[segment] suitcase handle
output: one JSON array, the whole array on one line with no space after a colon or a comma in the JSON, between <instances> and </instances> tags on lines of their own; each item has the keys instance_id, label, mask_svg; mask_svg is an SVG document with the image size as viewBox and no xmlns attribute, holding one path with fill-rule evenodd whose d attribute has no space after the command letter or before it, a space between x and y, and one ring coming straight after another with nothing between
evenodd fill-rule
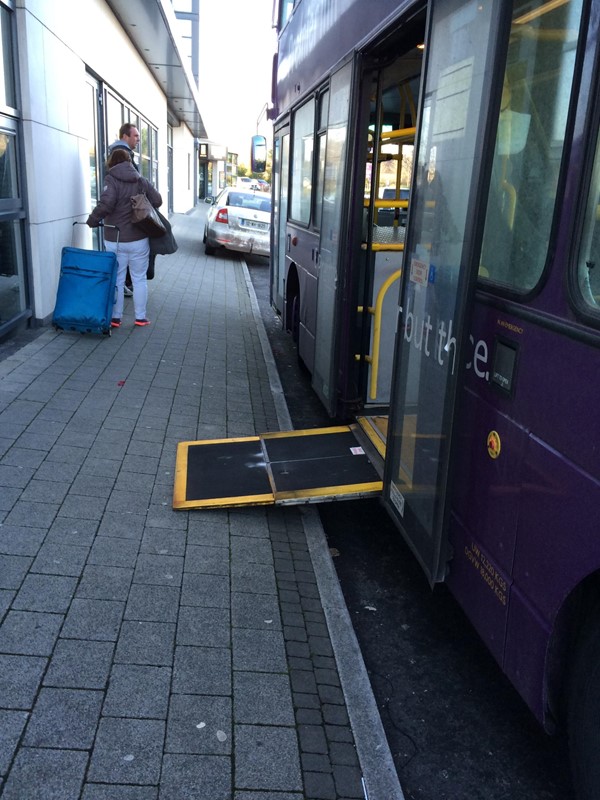
<instances>
[{"instance_id":1,"label":"suitcase handle","mask_svg":"<svg viewBox=\"0 0 600 800\"><path fill-rule=\"evenodd\" d=\"M118 226L104 223L103 221L98 222L98 227L107 227L116 229L117 233L117 237L116 242L118 248L119 239L120 235L120 230ZM72 223L74 228L75 225L86 225L87 227L87 222L82 222L76 220Z\"/></svg>"}]
</instances>

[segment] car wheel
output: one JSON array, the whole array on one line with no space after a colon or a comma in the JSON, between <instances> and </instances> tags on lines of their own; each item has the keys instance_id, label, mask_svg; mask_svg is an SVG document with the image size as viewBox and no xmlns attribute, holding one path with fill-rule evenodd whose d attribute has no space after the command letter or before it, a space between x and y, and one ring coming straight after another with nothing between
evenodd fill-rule
<instances>
[{"instance_id":1,"label":"car wheel","mask_svg":"<svg viewBox=\"0 0 600 800\"><path fill-rule=\"evenodd\" d=\"M205 239L205 245L204 249L206 255L214 255L216 251L216 247L209 245L207 241Z\"/></svg>"}]
</instances>

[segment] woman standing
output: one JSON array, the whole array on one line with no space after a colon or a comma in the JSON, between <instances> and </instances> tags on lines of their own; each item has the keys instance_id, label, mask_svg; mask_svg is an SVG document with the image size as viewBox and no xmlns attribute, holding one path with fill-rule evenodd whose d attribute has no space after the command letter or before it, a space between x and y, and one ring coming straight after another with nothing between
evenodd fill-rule
<instances>
[{"instance_id":1,"label":"woman standing","mask_svg":"<svg viewBox=\"0 0 600 800\"><path fill-rule=\"evenodd\" d=\"M150 324L146 316L146 308L148 292L146 275L149 261L149 239L139 227L131 221L131 199L134 195L145 192L151 204L156 208L162 204L162 196L145 178L141 177L133 165L128 152L121 148L113 151L107 163L108 170L100 200L87 219L88 226L97 228L102 220L116 228L105 228L105 250L117 253L117 267L116 293L111 322L111 327L120 328L123 311L125 278L128 266L133 283L134 293L135 326L146 326Z\"/></svg>"}]
</instances>

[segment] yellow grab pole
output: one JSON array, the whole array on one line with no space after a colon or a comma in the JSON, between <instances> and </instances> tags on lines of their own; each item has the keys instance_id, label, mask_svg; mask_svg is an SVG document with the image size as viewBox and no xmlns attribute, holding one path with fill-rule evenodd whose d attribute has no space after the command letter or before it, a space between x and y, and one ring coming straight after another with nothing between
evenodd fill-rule
<instances>
[{"instance_id":1,"label":"yellow grab pole","mask_svg":"<svg viewBox=\"0 0 600 800\"><path fill-rule=\"evenodd\" d=\"M377 296L374 311L373 344L371 377L370 382L370 399L374 400L377 395L378 370L381 333L382 307L385 296L389 288L401 275L400 269L390 275L382 285L379 290Z\"/></svg>"}]
</instances>

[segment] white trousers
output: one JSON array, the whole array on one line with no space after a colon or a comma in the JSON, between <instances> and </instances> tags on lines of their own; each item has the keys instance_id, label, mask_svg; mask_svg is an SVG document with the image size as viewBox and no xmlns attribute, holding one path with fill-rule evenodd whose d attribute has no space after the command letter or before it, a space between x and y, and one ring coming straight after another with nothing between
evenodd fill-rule
<instances>
[{"instance_id":1,"label":"white trousers","mask_svg":"<svg viewBox=\"0 0 600 800\"><path fill-rule=\"evenodd\" d=\"M117 242L105 241L106 250L117 254L117 260L118 264L116 286L115 301L112 314L113 318L121 319L123 314L124 296L124 286L127 269L129 267L133 288L133 298L135 315L135 319L145 319L148 291L146 275L149 261L150 250L148 237L137 241L115 243Z\"/></svg>"}]
</instances>

